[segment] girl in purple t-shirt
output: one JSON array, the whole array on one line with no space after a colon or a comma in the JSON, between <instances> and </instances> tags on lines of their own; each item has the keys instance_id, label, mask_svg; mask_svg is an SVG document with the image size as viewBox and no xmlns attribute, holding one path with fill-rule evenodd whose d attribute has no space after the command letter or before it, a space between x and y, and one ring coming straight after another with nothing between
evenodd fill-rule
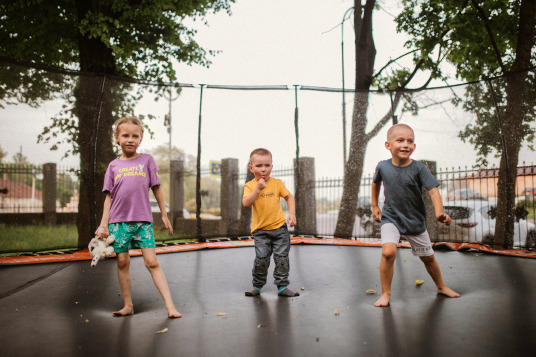
<instances>
[{"instance_id":1,"label":"girl in purple t-shirt","mask_svg":"<svg viewBox=\"0 0 536 357\"><path fill-rule=\"evenodd\" d=\"M111 233L116 237L113 244L117 257L118 279L125 306L120 310L112 312L116 316L125 316L135 314L131 295L130 260L129 249L138 248L142 251L145 265L149 271L157 288L164 299L169 318L178 318L182 316L175 308L165 276L156 258L155 243L152 226L153 222L149 197L149 188L152 189L161 211L163 224L172 235L173 229L167 215L163 194L158 177L156 165L151 155L136 153L143 137L143 127L141 121L136 118L121 118L114 125L114 138L121 147L122 153L121 157L112 161L109 165L105 175L103 190L106 194L101 222L95 234L105 238ZM104 231L102 235L99 230Z\"/></svg>"}]
</instances>

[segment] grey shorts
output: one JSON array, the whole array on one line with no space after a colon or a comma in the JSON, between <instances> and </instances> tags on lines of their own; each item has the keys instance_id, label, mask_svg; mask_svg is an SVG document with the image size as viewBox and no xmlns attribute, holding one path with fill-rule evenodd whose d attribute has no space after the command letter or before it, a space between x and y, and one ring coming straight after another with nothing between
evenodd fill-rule
<instances>
[{"instance_id":1,"label":"grey shorts","mask_svg":"<svg viewBox=\"0 0 536 357\"><path fill-rule=\"evenodd\" d=\"M434 254L429 236L427 231L417 235L401 235L397 227L392 223L386 223L381 225L381 242L382 246L386 243L394 243L398 245L401 237L403 237L410 243L411 247L412 254L415 256L430 256Z\"/></svg>"}]
</instances>

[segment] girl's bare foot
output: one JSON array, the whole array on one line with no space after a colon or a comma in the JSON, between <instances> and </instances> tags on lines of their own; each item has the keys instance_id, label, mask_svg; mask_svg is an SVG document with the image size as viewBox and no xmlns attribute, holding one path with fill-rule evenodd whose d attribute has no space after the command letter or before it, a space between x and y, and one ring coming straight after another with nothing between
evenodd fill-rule
<instances>
[{"instance_id":1,"label":"girl's bare foot","mask_svg":"<svg viewBox=\"0 0 536 357\"><path fill-rule=\"evenodd\" d=\"M437 292L448 297L455 298L457 298L461 296L460 294L447 287L445 287L441 289L437 288Z\"/></svg>"},{"instance_id":2,"label":"girl's bare foot","mask_svg":"<svg viewBox=\"0 0 536 357\"><path fill-rule=\"evenodd\" d=\"M126 306L121 309L122 310L116 311L114 311L113 314L115 316L126 316L133 315L134 313L134 311L133 306Z\"/></svg>"},{"instance_id":3,"label":"girl's bare foot","mask_svg":"<svg viewBox=\"0 0 536 357\"><path fill-rule=\"evenodd\" d=\"M385 307L389 306L390 296L386 295L382 295L375 303L374 305L377 307Z\"/></svg>"},{"instance_id":4,"label":"girl's bare foot","mask_svg":"<svg viewBox=\"0 0 536 357\"><path fill-rule=\"evenodd\" d=\"M168 310L168 317L171 318L178 318L182 317L182 313L181 315L174 307Z\"/></svg>"}]
</instances>

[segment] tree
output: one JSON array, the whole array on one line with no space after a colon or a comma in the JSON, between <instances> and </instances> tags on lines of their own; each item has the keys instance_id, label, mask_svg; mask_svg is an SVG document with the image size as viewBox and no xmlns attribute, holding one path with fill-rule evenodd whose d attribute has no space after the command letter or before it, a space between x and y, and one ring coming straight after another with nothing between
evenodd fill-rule
<instances>
[{"instance_id":1,"label":"tree","mask_svg":"<svg viewBox=\"0 0 536 357\"><path fill-rule=\"evenodd\" d=\"M420 54L413 70L402 69L394 71L389 76L381 76L382 71L388 67L383 67L378 73L374 74L374 68L376 52L372 30L372 17L375 4L375 0L367 0L363 6L361 0L354 0L354 22L356 61L356 69L355 90L349 153L345 168L343 183L343 193L337 222L334 235L343 238L351 237L356 215L358 195L367 145L389 121L403 98L407 103L412 104L411 92L404 92L408 85L419 71L434 68L434 62L428 57L428 53ZM369 95L372 85L387 90L394 94L391 110L382 117L369 132L365 132L368 121L367 114L369 99ZM431 71L431 75L422 88L426 87L431 80L437 77L436 71ZM410 105L407 110L415 105Z\"/></svg>"},{"instance_id":2,"label":"tree","mask_svg":"<svg viewBox=\"0 0 536 357\"><path fill-rule=\"evenodd\" d=\"M0 163L2 163L4 158L5 158L7 154L0 146Z\"/></svg>"},{"instance_id":3,"label":"tree","mask_svg":"<svg viewBox=\"0 0 536 357\"><path fill-rule=\"evenodd\" d=\"M7 85L0 92L0 99L9 105L11 98L19 98L31 105L38 105L41 101L55 97L65 88L74 87L74 92L69 97L73 107L65 109L67 117L54 119L55 128L46 128L44 133L47 138L56 136L58 131L68 131L74 152L80 154L80 199L78 221L79 247L87 246L101 213L104 197L101 192L104 169L114 156L111 138L113 120L123 115L132 114L132 105L136 98L132 96L126 104L123 95L129 88L129 82L116 80L118 76L157 81L172 81L176 79L172 60L208 66L207 52L194 41L195 31L186 27L182 21L186 17L202 18L205 13L224 10L230 13L230 4L235 0L203 0L191 1L169 0L72 0L62 1L19 0L0 3L0 55L37 64L32 67L7 66L1 71ZM46 65L83 72L65 82L67 77L35 70L37 65Z\"/></svg>"},{"instance_id":4,"label":"tree","mask_svg":"<svg viewBox=\"0 0 536 357\"><path fill-rule=\"evenodd\" d=\"M500 157L496 227L494 244L496 248L512 247L514 234L515 204L515 186L519 151L524 140L533 140L535 131L529 127L527 123L534 121L533 110L535 103L526 99L528 91L534 91L534 74L529 74L528 69L536 65L536 59L533 54L535 50L536 2L532 0L465 0L431 1L405 0L403 12L397 17L398 29L409 34L412 39L406 44L427 52L437 51L439 45L445 52L445 59L454 65L459 78L470 81L497 76L504 76L504 82L489 81L487 88L473 86L468 88L466 106L477 114L478 121L461 133L461 137L474 144L481 156L489 155L491 148L498 150ZM490 111L483 111L468 102L474 99L492 99L497 96L497 105L488 101L486 108ZM490 132L490 124L496 120L495 135Z\"/></svg>"}]
</instances>

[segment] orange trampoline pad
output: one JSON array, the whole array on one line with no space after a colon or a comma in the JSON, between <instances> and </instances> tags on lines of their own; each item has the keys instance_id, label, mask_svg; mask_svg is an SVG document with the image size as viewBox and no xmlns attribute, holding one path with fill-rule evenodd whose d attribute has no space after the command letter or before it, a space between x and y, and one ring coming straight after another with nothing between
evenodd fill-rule
<instances>
[{"instance_id":1,"label":"orange trampoline pad","mask_svg":"<svg viewBox=\"0 0 536 357\"><path fill-rule=\"evenodd\" d=\"M9 265L62 262L84 260L91 260L92 258L89 253L88 249L68 254L55 254L24 256L18 256L0 257L0 265ZM198 242L184 244L161 246L156 247L156 254L174 253L207 249L250 247L255 245L253 239L247 239L245 240L234 240L220 241ZM434 248L438 248L445 247L453 251L459 251L474 250L487 253L528 258L536 258L536 251L530 251L522 249L514 249L496 250L484 245L472 243L460 243L440 242L434 244ZM381 247L381 239L356 239L326 238L296 237L291 237L291 244L306 244L323 245L346 246ZM140 249L134 249L129 252L131 256L138 256L142 254ZM399 247L406 248L410 248L409 242L399 243Z\"/></svg>"}]
</instances>

